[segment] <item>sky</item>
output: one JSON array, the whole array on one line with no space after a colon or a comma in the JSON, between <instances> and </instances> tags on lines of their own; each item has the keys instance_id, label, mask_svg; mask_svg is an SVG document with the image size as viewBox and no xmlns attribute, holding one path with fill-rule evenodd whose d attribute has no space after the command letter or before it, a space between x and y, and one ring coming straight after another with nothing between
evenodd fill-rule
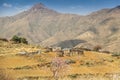
<instances>
[{"instance_id":1,"label":"sky","mask_svg":"<svg viewBox=\"0 0 120 80\"><path fill-rule=\"evenodd\" d=\"M86 15L91 13L92 12L100 10L106 8L112 8L117 6L120 5L120 0L0 0L0 17L8 16L12 16L17 14L21 12L29 9L34 5L38 3L42 3L43 4L49 8L57 11L63 13L69 13L82 15Z\"/></svg>"}]
</instances>

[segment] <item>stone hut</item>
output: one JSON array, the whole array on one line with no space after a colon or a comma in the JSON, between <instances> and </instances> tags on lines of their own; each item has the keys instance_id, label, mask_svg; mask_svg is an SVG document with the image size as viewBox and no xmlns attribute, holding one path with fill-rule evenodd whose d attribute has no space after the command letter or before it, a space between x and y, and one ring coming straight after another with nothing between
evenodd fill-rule
<instances>
[{"instance_id":1,"label":"stone hut","mask_svg":"<svg viewBox=\"0 0 120 80\"><path fill-rule=\"evenodd\" d=\"M44 50L45 48L45 52L52 52L52 48L50 47L45 47Z\"/></svg>"},{"instance_id":2,"label":"stone hut","mask_svg":"<svg viewBox=\"0 0 120 80\"><path fill-rule=\"evenodd\" d=\"M52 48L52 50L53 52L60 51L63 49L60 47L56 47Z\"/></svg>"},{"instance_id":3,"label":"stone hut","mask_svg":"<svg viewBox=\"0 0 120 80\"><path fill-rule=\"evenodd\" d=\"M61 50L57 50L56 52L55 50L57 57L64 57L64 52Z\"/></svg>"},{"instance_id":4,"label":"stone hut","mask_svg":"<svg viewBox=\"0 0 120 80\"><path fill-rule=\"evenodd\" d=\"M73 48L72 50L71 48L71 53L69 54L74 55L83 55L84 52L85 51L79 48Z\"/></svg>"},{"instance_id":5,"label":"stone hut","mask_svg":"<svg viewBox=\"0 0 120 80\"><path fill-rule=\"evenodd\" d=\"M63 51L65 55L67 55L71 53L71 49L69 48L64 48Z\"/></svg>"}]
</instances>

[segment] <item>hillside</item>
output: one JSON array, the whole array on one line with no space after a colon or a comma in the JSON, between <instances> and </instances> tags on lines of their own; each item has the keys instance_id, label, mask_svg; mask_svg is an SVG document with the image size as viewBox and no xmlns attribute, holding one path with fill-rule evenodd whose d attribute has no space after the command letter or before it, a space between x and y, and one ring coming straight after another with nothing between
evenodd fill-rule
<instances>
[{"instance_id":1,"label":"hillside","mask_svg":"<svg viewBox=\"0 0 120 80\"><path fill-rule=\"evenodd\" d=\"M94 12L88 15L84 16L73 14L64 14L60 13L48 8L44 5L40 3L35 5L30 9L28 10L11 17L6 17L0 18L0 37L8 38L9 39L14 35L22 36L27 38L30 44L39 44L43 46L60 46L64 48L65 47L72 47L79 46L83 45L88 47L90 45L94 46L97 45L101 45L103 49L104 50L108 50L113 52L119 52L120 51L119 47L120 43L119 44L120 38L119 36L120 32L120 10L120 6L114 7L116 8L107 9L103 9L99 11Z\"/></svg>"},{"instance_id":2,"label":"hillside","mask_svg":"<svg viewBox=\"0 0 120 80\"><path fill-rule=\"evenodd\" d=\"M6 42L0 41L0 71L3 70L4 74L8 77L12 78L11 80L33 80L54 80L52 75L53 75L52 71L51 70L51 62L56 60L61 62L63 71L58 75L62 77L58 80L92 80L90 79L99 80L119 80L120 78L120 59L117 55L116 57L111 54L102 53L90 51L84 51L83 55L79 55L75 53L71 56L64 55L64 57L58 57L56 52L46 52L46 48L45 48L38 46L33 45L17 44L13 44ZM61 61L65 61L66 64L62 64ZM1 71L0 74L0 79L2 80L1 77ZM40 53L36 52L39 51L40 51ZM22 53L26 52L25 53L25 54ZM64 70L63 68L65 68Z\"/></svg>"}]
</instances>

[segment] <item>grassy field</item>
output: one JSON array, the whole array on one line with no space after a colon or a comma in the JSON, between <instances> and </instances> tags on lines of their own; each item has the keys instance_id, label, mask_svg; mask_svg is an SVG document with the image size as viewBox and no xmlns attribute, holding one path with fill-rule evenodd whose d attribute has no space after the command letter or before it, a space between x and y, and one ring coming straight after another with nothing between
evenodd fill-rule
<instances>
[{"instance_id":1,"label":"grassy field","mask_svg":"<svg viewBox=\"0 0 120 80\"><path fill-rule=\"evenodd\" d=\"M51 61L57 57L56 53L54 52L45 52L45 49L40 47L40 46L31 45L19 44L13 44L6 42L4 42L0 41L0 71L2 71L5 75L10 76L14 79L17 80L54 80L52 76L54 75L50 69L50 65ZM90 51L84 51L84 55L76 55L69 57L70 56L58 57L62 60L67 61L72 61L72 63L68 64L62 72L61 74L62 74L59 78L59 80L120 80L120 58L118 57L114 57L110 54L101 53ZM28 55L17 55L20 51L33 52L37 51L40 50L41 52L40 54ZM6 80L8 80L7 78Z\"/></svg>"}]
</instances>

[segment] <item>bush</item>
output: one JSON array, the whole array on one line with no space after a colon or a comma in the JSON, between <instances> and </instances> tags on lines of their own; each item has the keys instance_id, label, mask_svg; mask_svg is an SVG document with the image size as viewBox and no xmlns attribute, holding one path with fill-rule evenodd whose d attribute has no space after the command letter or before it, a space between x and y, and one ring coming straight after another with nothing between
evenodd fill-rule
<instances>
[{"instance_id":1,"label":"bush","mask_svg":"<svg viewBox=\"0 0 120 80\"><path fill-rule=\"evenodd\" d=\"M19 37L16 35L14 35L11 40L12 41L14 41L16 43L21 43L28 44L28 41L25 39L27 38Z\"/></svg>"},{"instance_id":2,"label":"bush","mask_svg":"<svg viewBox=\"0 0 120 80\"><path fill-rule=\"evenodd\" d=\"M28 40L27 42L26 38L20 38L21 43L28 44Z\"/></svg>"},{"instance_id":3,"label":"bush","mask_svg":"<svg viewBox=\"0 0 120 80\"><path fill-rule=\"evenodd\" d=\"M76 78L80 75L76 74L71 74L73 75L69 75L67 76L73 79L74 78Z\"/></svg>"},{"instance_id":4,"label":"bush","mask_svg":"<svg viewBox=\"0 0 120 80\"><path fill-rule=\"evenodd\" d=\"M5 38L0 38L0 41L8 42L9 41Z\"/></svg>"},{"instance_id":5,"label":"bush","mask_svg":"<svg viewBox=\"0 0 120 80\"><path fill-rule=\"evenodd\" d=\"M30 66L26 65L27 66L19 67L14 68L14 70L18 70L27 69L34 69Z\"/></svg>"},{"instance_id":6,"label":"bush","mask_svg":"<svg viewBox=\"0 0 120 80\"><path fill-rule=\"evenodd\" d=\"M20 38L18 36L14 35L11 40L12 41L17 42L15 43L20 43Z\"/></svg>"},{"instance_id":7,"label":"bush","mask_svg":"<svg viewBox=\"0 0 120 80\"><path fill-rule=\"evenodd\" d=\"M93 50L96 51L98 51L103 48L99 45L95 45L97 46L94 46Z\"/></svg>"},{"instance_id":8,"label":"bush","mask_svg":"<svg viewBox=\"0 0 120 80\"><path fill-rule=\"evenodd\" d=\"M72 64L76 63L76 61L69 59L64 62L67 64Z\"/></svg>"},{"instance_id":9,"label":"bush","mask_svg":"<svg viewBox=\"0 0 120 80\"><path fill-rule=\"evenodd\" d=\"M113 53L112 56L116 57L120 56L120 52L115 52L117 53Z\"/></svg>"}]
</instances>

